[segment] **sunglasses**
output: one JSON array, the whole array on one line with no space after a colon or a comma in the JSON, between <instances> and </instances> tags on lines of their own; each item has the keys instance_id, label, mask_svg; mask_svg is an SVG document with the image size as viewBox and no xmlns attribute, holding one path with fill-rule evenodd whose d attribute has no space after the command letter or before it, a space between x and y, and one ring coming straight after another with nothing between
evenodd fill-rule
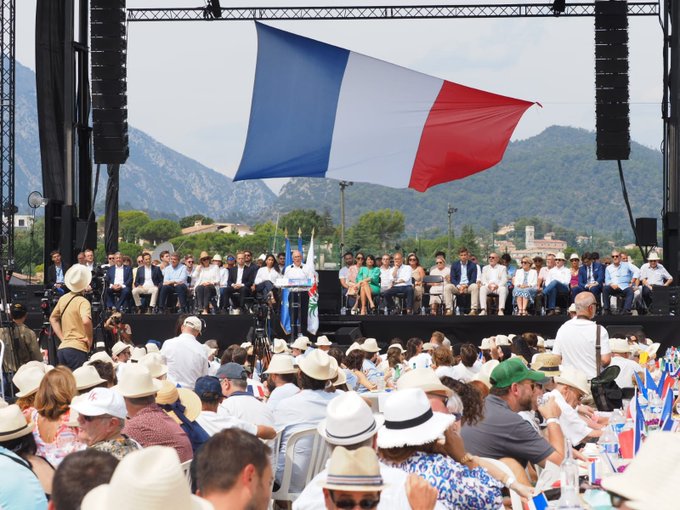
<instances>
[{"instance_id":1,"label":"sunglasses","mask_svg":"<svg viewBox=\"0 0 680 510\"><path fill-rule=\"evenodd\" d=\"M108 416L106 415L94 416L90 416L82 415L82 414L78 416L84 421L89 423L97 419L108 418Z\"/></svg>"},{"instance_id":2,"label":"sunglasses","mask_svg":"<svg viewBox=\"0 0 680 510\"><path fill-rule=\"evenodd\" d=\"M523 261L522 264L531 264L531 262L529 261Z\"/></svg>"},{"instance_id":3,"label":"sunglasses","mask_svg":"<svg viewBox=\"0 0 680 510\"><path fill-rule=\"evenodd\" d=\"M358 256L357 255L356 260L362 260L365 258L362 256Z\"/></svg>"},{"instance_id":4,"label":"sunglasses","mask_svg":"<svg viewBox=\"0 0 680 510\"><path fill-rule=\"evenodd\" d=\"M620 258L620 256L618 255L612 255L612 258Z\"/></svg>"},{"instance_id":5,"label":"sunglasses","mask_svg":"<svg viewBox=\"0 0 680 510\"><path fill-rule=\"evenodd\" d=\"M363 510L367 510L372 509L377 507L380 502L379 498L375 499L371 498L362 498L359 502L352 499L341 499L336 501L334 498L334 494L331 491L331 499L337 508L344 510L350 510L358 507Z\"/></svg>"},{"instance_id":6,"label":"sunglasses","mask_svg":"<svg viewBox=\"0 0 680 510\"><path fill-rule=\"evenodd\" d=\"M437 261L436 264L444 264L444 261Z\"/></svg>"}]
</instances>

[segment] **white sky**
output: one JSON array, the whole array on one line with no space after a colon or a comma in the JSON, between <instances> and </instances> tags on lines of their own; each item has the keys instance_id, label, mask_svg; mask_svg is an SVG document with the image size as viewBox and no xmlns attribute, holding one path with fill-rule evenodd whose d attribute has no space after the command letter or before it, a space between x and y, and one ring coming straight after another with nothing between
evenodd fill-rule
<instances>
[{"instance_id":1,"label":"white sky","mask_svg":"<svg viewBox=\"0 0 680 510\"><path fill-rule=\"evenodd\" d=\"M417 20L318 21L276 22L271 25L466 85L541 103L544 108L532 107L521 120L512 139L528 138L555 124L594 129L594 19L580 18ZM128 33L128 92L130 123L170 147L228 176L233 176L239 164L247 130L256 54L255 23L243 21L130 23ZM662 136L660 102L662 95L662 34L658 19L651 17L630 17L630 83L632 139L647 146L659 149ZM490 3L494 0L457 0L453 1L419 0L300 0L269 2L246 0L222 1L222 6L311 5L413 5ZM35 70L34 53L35 0L17 1L17 60ZM204 0L127 0L128 7L185 7L204 6ZM266 182L277 191L282 179Z\"/></svg>"}]
</instances>

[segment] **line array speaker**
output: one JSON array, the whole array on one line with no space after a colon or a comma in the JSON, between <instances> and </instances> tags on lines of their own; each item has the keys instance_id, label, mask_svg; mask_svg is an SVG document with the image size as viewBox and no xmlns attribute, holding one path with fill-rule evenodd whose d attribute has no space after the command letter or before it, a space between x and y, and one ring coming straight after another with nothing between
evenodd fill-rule
<instances>
[{"instance_id":1,"label":"line array speaker","mask_svg":"<svg viewBox=\"0 0 680 510\"><path fill-rule=\"evenodd\" d=\"M595 5L595 67L597 160L628 160L630 153L629 85L627 0L596 0Z\"/></svg>"},{"instance_id":2,"label":"line array speaker","mask_svg":"<svg viewBox=\"0 0 680 510\"><path fill-rule=\"evenodd\" d=\"M648 246L650 247L658 245L657 236L657 218L636 218L636 233L638 242L640 246Z\"/></svg>"},{"instance_id":3,"label":"line array speaker","mask_svg":"<svg viewBox=\"0 0 680 510\"><path fill-rule=\"evenodd\" d=\"M94 157L95 163L104 164L124 164L129 155L127 113L126 59L127 55L126 24L126 0L91 0L90 10L91 44L92 104Z\"/></svg>"}]
</instances>

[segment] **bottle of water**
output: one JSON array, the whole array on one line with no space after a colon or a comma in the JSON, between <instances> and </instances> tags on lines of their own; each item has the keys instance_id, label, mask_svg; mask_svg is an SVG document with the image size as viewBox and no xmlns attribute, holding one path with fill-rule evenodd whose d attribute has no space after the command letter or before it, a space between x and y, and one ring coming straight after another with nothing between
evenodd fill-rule
<instances>
[{"instance_id":1,"label":"bottle of water","mask_svg":"<svg viewBox=\"0 0 680 510\"><path fill-rule=\"evenodd\" d=\"M347 314L347 308L343 305L340 310L340 315L344 315L343 316Z\"/></svg>"},{"instance_id":2,"label":"bottle of water","mask_svg":"<svg viewBox=\"0 0 680 510\"><path fill-rule=\"evenodd\" d=\"M571 443L567 438L566 442L564 459L560 467L560 487L561 491L560 498L557 505L558 509L582 509L579 497L578 465L573 456Z\"/></svg>"},{"instance_id":3,"label":"bottle of water","mask_svg":"<svg viewBox=\"0 0 680 510\"><path fill-rule=\"evenodd\" d=\"M650 391L649 396L647 410L645 414L645 418L648 432L658 430L660 427L660 421L663 408L663 402L655 391Z\"/></svg>"},{"instance_id":4,"label":"bottle of water","mask_svg":"<svg viewBox=\"0 0 680 510\"><path fill-rule=\"evenodd\" d=\"M426 315L426 310L425 306L421 306L420 314L423 316Z\"/></svg>"},{"instance_id":5,"label":"bottle of water","mask_svg":"<svg viewBox=\"0 0 680 510\"><path fill-rule=\"evenodd\" d=\"M620 409L615 409L612 414L609 420L609 424L612 428L615 434L619 434L623 429L626 421Z\"/></svg>"},{"instance_id":6,"label":"bottle of water","mask_svg":"<svg viewBox=\"0 0 680 510\"><path fill-rule=\"evenodd\" d=\"M618 437L613 431L611 426L608 426L603 429L603 433L600 437L598 444L602 445L603 452L607 453L611 455L618 455L619 450Z\"/></svg>"},{"instance_id":7,"label":"bottle of water","mask_svg":"<svg viewBox=\"0 0 680 510\"><path fill-rule=\"evenodd\" d=\"M389 313L387 305L385 305L384 308L384 315L389 315Z\"/></svg>"}]
</instances>

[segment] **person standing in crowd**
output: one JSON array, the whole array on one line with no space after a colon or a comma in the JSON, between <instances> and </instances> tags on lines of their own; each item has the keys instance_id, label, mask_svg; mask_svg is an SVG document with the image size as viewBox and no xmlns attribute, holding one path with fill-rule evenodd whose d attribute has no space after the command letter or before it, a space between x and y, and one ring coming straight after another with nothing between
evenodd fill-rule
<instances>
[{"instance_id":1,"label":"person standing in crowd","mask_svg":"<svg viewBox=\"0 0 680 510\"><path fill-rule=\"evenodd\" d=\"M77 369L87 361L88 353L92 349L93 335L93 325L91 317L91 304L83 295L90 284L93 275L85 266L74 265L66 273L64 280L66 287L71 291L59 299L50 316L50 323L54 334L60 341L57 353L58 363L66 366L73 370Z\"/></svg>"},{"instance_id":2,"label":"person standing in crowd","mask_svg":"<svg viewBox=\"0 0 680 510\"><path fill-rule=\"evenodd\" d=\"M197 339L202 334L203 322L196 316L189 316L183 322L181 328L181 334L177 337L166 340L161 347L161 354L166 358L168 369L168 378L184 388L193 389L196 381L199 377L208 375L209 364L206 350Z\"/></svg>"},{"instance_id":3,"label":"person standing in crowd","mask_svg":"<svg viewBox=\"0 0 680 510\"><path fill-rule=\"evenodd\" d=\"M8 372L15 373L21 366L30 361L37 361L42 362L43 358L37 338L33 330L25 325L25 321L28 313L25 306L21 303L15 302L10 307L10 316L12 321L8 327L4 327L0 329L0 340L3 341L5 349L2 366L3 372Z\"/></svg>"}]
</instances>

